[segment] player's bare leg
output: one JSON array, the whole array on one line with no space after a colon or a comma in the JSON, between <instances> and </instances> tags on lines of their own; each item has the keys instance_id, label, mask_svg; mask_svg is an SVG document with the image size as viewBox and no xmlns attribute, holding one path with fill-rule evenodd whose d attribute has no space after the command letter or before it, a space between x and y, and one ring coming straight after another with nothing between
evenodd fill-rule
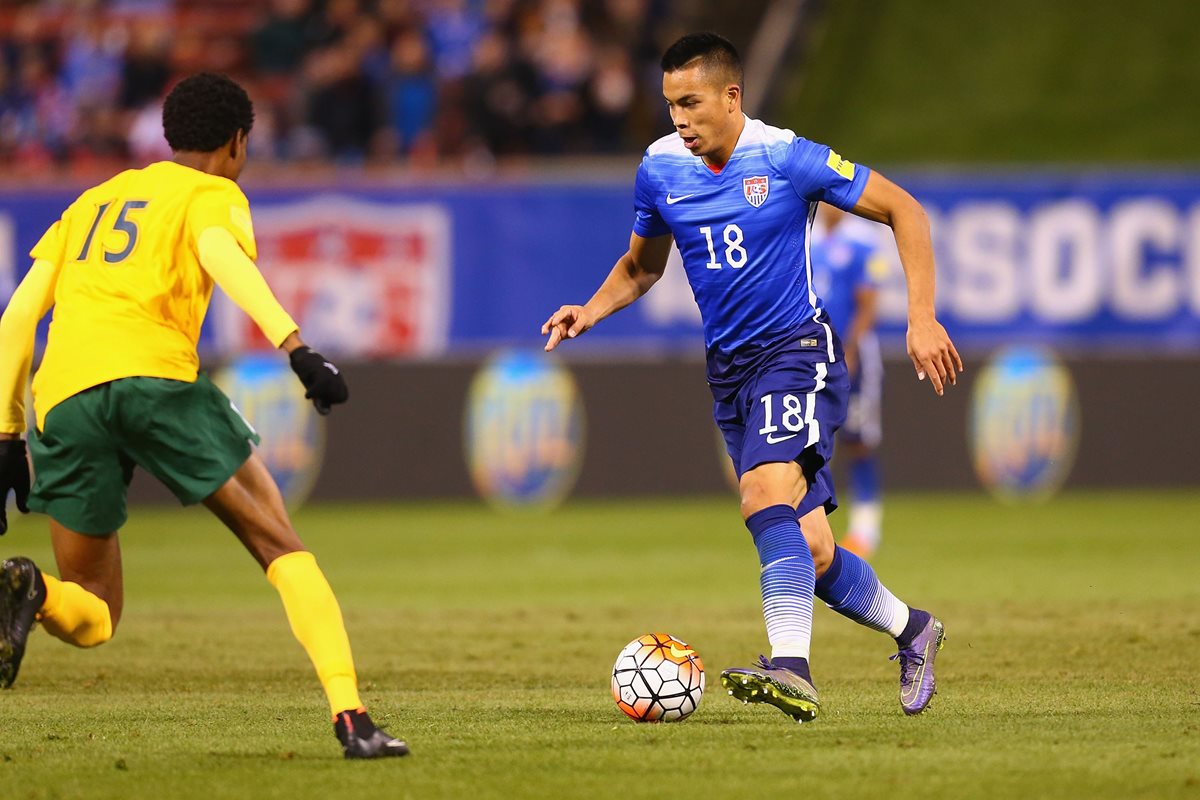
<instances>
[{"instance_id":1,"label":"player's bare leg","mask_svg":"<svg viewBox=\"0 0 1200 800\"><path fill-rule=\"evenodd\" d=\"M936 692L934 661L945 640L943 623L926 611L908 606L895 597L882 583L866 561L841 547L834 547L832 532L823 507L818 507L799 520L805 538L814 546L814 561L819 550L822 554L823 567L817 570L816 595L832 609L846 617L875 630L887 633L897 640L898 653L890 658L900 661L900 701L905 714L918 714L926 708Z\"/></svg>"},{"instance_id":2,"label":"player's bare leg","mask_svg":"<svg viewBox=\"0 0 1200 800\"><path fill-rule=\"evenodd\" d=\"M374 758L407 755L407 744L383 732L371 721L358 695L356 674L340 608L321 570L292 527L279 490L260 458L254 453L222 487L203 501L234 533L265 571L268 579L280 593L292 631L307 652L329 699L335 731L347 758Z\"/></svg>"},{"instance_id":3,"label":"player's bare leg","mask_svg":"<svg viewBox=\"0 0 1200 800\"><path fill-rule=\"evenodd\" d=\"M123 613L123 574L119 536L115 532L104 537L89 536L73 531L51 519L50 525L51 537L60 579L65 582L76 584L105 603L111 623L110 635L114 632ZM44 627L53 634L58 634L43 618Z\"/></svg>"},{"instance_id":4,"label":"player's bare leg","mask_svg":"<svg viewBox=\"0 0 1200 800\"><path fill-rule=\"evenodd\" d=\"M0 686L9 687L16 679L30 633L38 620L51 635L78 647L96 646L110 640L120 618L123 604L123 585L119 541L116 533L100 536L82 535L51 519L51 536L60 578L44 573L28 558L16 557L0 563Z\"/></svg>"},{"instance_id":5,"label":"player's bare leg","mask_svg":"<svg viewBox=\"0 0 1200 800\"><path fill-rule=\"evenodd\" d=\"M732 696L745 702L764 702L776 707L799 722L812 721L819 713L819 698L812 681L808 663L811 634L812 600L815 577L812 554L797 523L796 510L807 490L807 484L800 466L794 462L763 464L743 474L740 484L742 512L756 545L762 570L760 578L768 637L772 647L772 657L761 656L755 665L724 670L721 675L722 684Z\"/></svg>"}]
</instances>

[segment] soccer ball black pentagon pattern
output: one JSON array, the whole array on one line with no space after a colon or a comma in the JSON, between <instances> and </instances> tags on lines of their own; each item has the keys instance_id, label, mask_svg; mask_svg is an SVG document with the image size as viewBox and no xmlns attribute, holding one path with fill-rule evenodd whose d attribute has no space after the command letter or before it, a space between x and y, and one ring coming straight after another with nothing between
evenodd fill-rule
<instances>
[{"instance_id":1,"label":"soccer ball black pentagon pattern","mask_svg":"<svg viewBox=\"0 0 1200 800\"><path fill-rule=\"evenodd\" d=\"M704 689L704 673L701 658L684 642L664 633L652 633L638 637L623 648L617 658L612 671L611 690L618 707L629 717L639 722L676 721L686 718L698 708Z\"/></svg>"}]
</instances>

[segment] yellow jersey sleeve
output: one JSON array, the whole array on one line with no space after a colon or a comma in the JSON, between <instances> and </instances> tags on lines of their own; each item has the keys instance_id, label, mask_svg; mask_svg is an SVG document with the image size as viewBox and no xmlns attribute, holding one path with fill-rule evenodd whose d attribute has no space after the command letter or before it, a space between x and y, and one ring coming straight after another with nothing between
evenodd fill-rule
<instances>
[{"instance_id":1,"label":"yellow jersey sleeve","mask_svg":"<svg viewBox=\"0 0 1200 800\"><path fill-rule=\"evenodd\" d=\"M253 320L273 346L279 347L290 334L298 330L297 325L279 303L256 266L245 253L228 229L218 226L211 226L200 235L198 242L198 253L201 266L233 301Z\"/></svg>"},{"instance_id":2,"label":"yellow jersey sleeve","mask_svg":"<svg viewBox=\"0 0 1200 800\"><path fill-rule=\"evenodd\" d=\"M226 186L213 186L200 189L193 198L188 213L188 225L191 241L198 244L200 236L208 229L216 227L229 231L246 255L252 260L257 259L257 249L248 201L237 186L231 182Z\"/></svg>"},{"instance_id":3,"label":"yellow jersey sleeve","mask_svg":"<svg viewBox=\"0 0 1200 800\"><path fill-rule=\"evenodd\" d=\"M67 225L64 224L65 214L63 218L57 221L48 229L30 252L31 258L35 260L44 260L59 266L65 260L63 250L65 243Z\"/></svg>"},{"instance_id":4,"label":"yellow jersey sleeve","mask_svg":"<svg viewBox=\"0 0 1200 800\"><path fill-rule=\"evenodd\" d=\"M52 305L60 263L39 258L16 289L0 319L0 433L22 433L25 429L25 391L33 356L37 324Z\"/></svg>"}]
</instances>

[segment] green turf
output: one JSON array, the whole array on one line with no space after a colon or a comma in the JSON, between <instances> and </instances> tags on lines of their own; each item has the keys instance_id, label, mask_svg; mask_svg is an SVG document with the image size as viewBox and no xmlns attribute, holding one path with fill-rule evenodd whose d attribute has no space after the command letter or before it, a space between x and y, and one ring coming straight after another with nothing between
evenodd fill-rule
<instances>
[{"instance_id":1,"label":"green turf","mask_svg":"<svg viewBox=\"0 0 1200 800\"><path fill-rule=\"evenodd\" d=\"M782 74L775 123L794 128L804 136L830 144L849 159L875 165L969 163L1000 164L1200 164L1195 133L1200 127L1200 67L1200 5L1191 0L1131 3L1126 0L1009 0L1003 3L938 0L917 3L900 0L830 0L807 31L808 57Z\"/></svg>"},{"instance_id":2,"label":"green turf","mask_svg":"<svg viewBox=\"0 0 1200 800\"><path fill-rule=\"evenodd\" d=\"M500 516L476 506L322 507L299 514L297 524L319 557L345 609L367 701L379 719L411 742L413 757L392 763L343 763L329 728L320 691L269 587L233 540L201 511L137 511L124 534L128 608L115 641L93 651L73 650L37 631L15 690L0 695L0 786L3 798L596 797L980 797L1200 798L1200 591L1197 528L1200 498L1193 493L1075 494L1046 506L1017 510L974 496L906 495L887 499L887 542L876 563L897 594L936 610L946 621L949 639L938 665L941 691L927 715L910 720L899 711L891 642L821 608L815 624L815 674L826 704L821 720L800 728L772 709L738 704L719 690L719 668L748 660L764 647L754 552L730 498L577 504L545 517ZM695 716L680 724L638 725L623 718L608 695L608 672L619 649L637 633L665 630L691 642L708 664L709 691ZM41 520L23 517L0 545L46 559Z\"/></svg>"}]
</instances>

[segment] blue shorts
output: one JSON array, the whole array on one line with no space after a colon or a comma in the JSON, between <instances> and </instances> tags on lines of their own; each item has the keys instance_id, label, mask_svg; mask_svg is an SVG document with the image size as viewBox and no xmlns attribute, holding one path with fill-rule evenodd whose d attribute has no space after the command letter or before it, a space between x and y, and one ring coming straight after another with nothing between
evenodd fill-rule
<instances>
[{"instance_id":1,"label":"blue shorts","mask_svg":"<svg viewBox=\"0 0 1200 800\"><path fill-rule=\"evenodd\" d=\"M881 409L883 378L883 365L877 336L872 332L865 335L860 339L857 368L851 379L847 416L845 423L839 434L839 441L849 443L860 443L871 449L878 447L882 439Z\"/></svg>"},{"instance_id":2,"label":"blue shorts","mask_svg":"<svg viewBox=\"0 0 1200 800\"><path fill-rule=\"evenodd\" d=\"M714 417L738 476L764 463L796 461L801 467L808 484L808 490L797 511L799 517L822 505L829 514L837 507L835 489L828 465L832 457L835 435L846 419L849 381L843 359L830 361L825 348L804 348L797 344L780 347L753 365L734 386L728 379L719 386L711 383L714 397Z\"/></svg>"}]
</instances>

